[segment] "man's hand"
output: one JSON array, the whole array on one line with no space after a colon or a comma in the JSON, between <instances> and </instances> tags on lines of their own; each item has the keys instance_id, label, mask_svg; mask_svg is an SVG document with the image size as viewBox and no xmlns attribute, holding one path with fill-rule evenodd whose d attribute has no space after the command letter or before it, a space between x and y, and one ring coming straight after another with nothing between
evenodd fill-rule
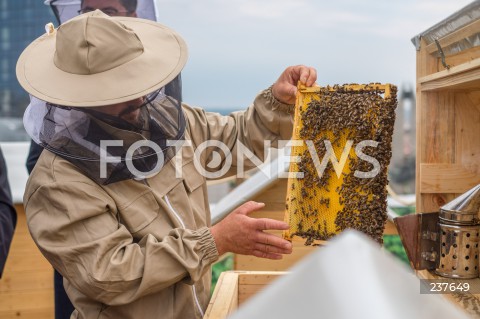
<instances>
[{"instance_id":1,"label":"man's hand","mask_svg":"<svg viewBox=\"0 0 480 319\"><path fill-rule=\"evenodd\" d=\"M294 104L295 102L298 80L307 86L312 86L315 82L317 78L317 73L314 68L301 65L295 66L290 66L283 72L275 83L272 88L272 92L275 98L280 101L286 104Z\"/></svg>"},{"instance_id":2,"label":"man's hand","mask_svg":"<svg viewBox=\"0 0 480 319\"><path fill-rule=\"evenodd\" d=\"M283 254L290 254L292 251L292 245L290 242L272 234L264 232L264 230L285 230L289 228L287 223L271 219L262 218L258 219L249 217L248 214L264 207L264 204L250 201L237 208L224 219L210 229L215 241L219 255L230 252L246 255L252 255L263 258L274 259L281 259Z\"/></svg>"}]
</instances>

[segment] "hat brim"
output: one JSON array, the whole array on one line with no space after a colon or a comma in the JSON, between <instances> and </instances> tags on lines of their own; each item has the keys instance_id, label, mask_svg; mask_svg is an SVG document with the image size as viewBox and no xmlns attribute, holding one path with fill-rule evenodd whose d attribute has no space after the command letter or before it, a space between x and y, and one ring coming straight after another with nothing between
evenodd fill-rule
<instances>
[{"instance_id":1,"label":"hat brim","mask_svg":"<svg viewBox=\"0 0 480 319\"><path fill-rule=\"evenodd\" d=\"M68 73L58 68L54 63L55 46L56 40L55 33L51 35L43 35L30 44L23 52L19 58L16 68L17 79L24 89L32 95L40 99L51 103L76 107L88 107L108 105L129 101L146 95L164 86L175 78L182 70L187 60L187 48L183 39L174 31L156 22L143 19L124 17L115 17L115 19L132 29L138 36L144 47L144 53L126 63L112 69L95 74L83 75Z\"/></svg>"}]
</instances>

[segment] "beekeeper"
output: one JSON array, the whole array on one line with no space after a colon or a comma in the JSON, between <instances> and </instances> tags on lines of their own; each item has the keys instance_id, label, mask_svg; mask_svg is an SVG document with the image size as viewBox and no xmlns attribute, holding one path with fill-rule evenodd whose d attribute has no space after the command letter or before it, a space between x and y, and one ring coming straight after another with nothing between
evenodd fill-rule
<instances>
[{"instance_id":1,"label":"beekeeper","mask_svg":"<svg viewBox=\"0 0 480 319\"><path fill-rule=\"evenodd\" d=\"M312 86L316 79L316 70L305 66L288 67L272 87L260 93L246 111L223 116L187 106L166 95L162 88L179 74L188 59L186 45L180 36L168 28L152 21L126 17L109 17L98 10L79 16L35 40L24 51L17 62L17 77L22 86L33 96L46 102L29 105L24 118L26 129L34 140L45 148L29 178L24 197L28 225L34 240L46 258L64 277L65 289L75 308L71 318L202 318L209 300L211 275L210 266L225 252L248 254L276 260L292 251L291 243L263 230L287 230L287 224L276 220L250 218L248 214L263 207L261 203L248 202L236 209L218 224L211 226L205 176L196 169L196 161L206 168L214 153L209 147L195 160L194 153L197 146L208 140L219 141L232 150L241 142L258 156L263 156L265 139L276 141L289 139L292 131L292 111L297 80Z\"/></svg>"}]
</instances>

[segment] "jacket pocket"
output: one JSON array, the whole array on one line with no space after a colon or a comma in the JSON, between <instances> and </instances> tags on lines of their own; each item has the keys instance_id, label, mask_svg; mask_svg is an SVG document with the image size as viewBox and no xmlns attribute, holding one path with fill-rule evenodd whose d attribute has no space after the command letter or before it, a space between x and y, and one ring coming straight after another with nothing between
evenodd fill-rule
<instances>
[{"instance_id":1,"label":"jacket pocket","mask_svg":"<svg viewBox=\"0 0 480 319\"><path fill-rule=\"evenodd\" d=\"M192 193L206 182L205 178L196 168L193 161L189 162L182 166L183 172L182 171L183 177L183 182L186 189L189 193Z\"/></svg>"},{"instance_id":2,"label":"jacket pocket","mask_svg":"<svg viewBox=\"0 0 480 319\"><path fill-rule=\"evenodd\" d=\"M151 191L145 191L128 203L120 207L119 206L120 220L122 224L124 224L131 233L135 233L143 229L149 225L158 215L160 208L158 203Z\"/></svg>"},{"instance_id":3,"label":"jacket pocket","mask_svg":"<svg viewBox=\"0 0 480 319\"><path fill-rule=\"evenodd\" d=\"M209 225L210 217L207 190L205 186L206 180L205 178L196 168L193 161L192 161L183 165L183 186L182 184L183 191L189 204L187 209L183 210L193 217L185 217L186 220L190 220L187 224L193 229L197 229Z\"/></svg>"}]
</instances>

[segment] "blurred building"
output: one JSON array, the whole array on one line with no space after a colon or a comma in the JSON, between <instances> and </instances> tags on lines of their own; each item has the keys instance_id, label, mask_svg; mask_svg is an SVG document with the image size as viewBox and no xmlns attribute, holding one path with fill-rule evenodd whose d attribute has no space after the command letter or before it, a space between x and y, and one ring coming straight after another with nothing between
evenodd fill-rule
<instances>
[{"instance_id":1,"label":"blurred building","mask_svg":"<svg viewBox=\"0 0 480 319\"><path fill-rule=\"evenodd\" d=\"M398 94L398 105L396 111L396 120L394 130L392 148L392 157L389 169L390 185L396 192L404 194L410 194L415 193L415 164L416 142L416 124L415 89L412 85L406 84L400 87Z\"/></svg>"},{"instance_id":2,"label":"blurred building","mask_svg":"<svg viewBox=\"0 0 480 319\"><path fill-rule=\"evenodd\" d=\"M29 96L21 87L16 79L15 71L17 59L25 47L33 40L45 32L45 23L52 22L57 23L50 7L45 5L43 0L0 0L0 70L0 117L22 117L25 109L29 102Z\"/></svg>"}]
</instances>

